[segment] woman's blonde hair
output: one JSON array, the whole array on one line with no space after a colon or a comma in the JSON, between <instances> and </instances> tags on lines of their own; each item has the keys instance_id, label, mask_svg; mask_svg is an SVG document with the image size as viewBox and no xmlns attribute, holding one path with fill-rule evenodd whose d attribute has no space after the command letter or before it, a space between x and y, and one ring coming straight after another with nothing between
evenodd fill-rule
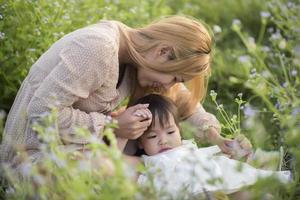
<instances>
[{"instance_id":1,"label":"woman's blonde hair","mask_svg":"<svg viewBox=\"0 0 300 200\"><path fill-rule=\"evenodd\" d=\"M130 57L138 66L154 70L158 72L166 73L174 75L181 75L185 77L192 78L187 85L191 93L188 98L186 95L182 96L177 96L177 102L189 102L184 105L190 107L191 109L184 108L187 110L192 110L198 102L203 100L206 94L208 78L210 71L212 40L207 28L199 21L190 17L178 16L169 16L156 21L145 27L141 28L132 29L132 31L124 31L129 28L122 24L121 25L121 32L127 40L127 47ZM144 58L142 54L156 47L161 44L166 44L172 47L172 54L169 61L165 62L161 67L148 62ZM172 87L166 95L172 97L171 95L180 91L176 87ZM177 105L181 107L183 105Z\"/></svg>"}]
</instances>

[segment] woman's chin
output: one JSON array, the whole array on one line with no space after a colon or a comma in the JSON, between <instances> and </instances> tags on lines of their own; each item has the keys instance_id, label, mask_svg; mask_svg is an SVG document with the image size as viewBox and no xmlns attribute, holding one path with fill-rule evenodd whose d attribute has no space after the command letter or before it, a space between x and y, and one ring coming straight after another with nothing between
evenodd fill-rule
<instances>
[{"instance_id":1,"label":"woman's chin","mask_svg":"<svg viewBox=\"0 0 300 200\"><path fill-rule=\"evenodd\" d=\"M146 89L150 87L149 84L146 83L142 81L138 81L139 86L144 89Z\"/></svg>"}]
</instances>

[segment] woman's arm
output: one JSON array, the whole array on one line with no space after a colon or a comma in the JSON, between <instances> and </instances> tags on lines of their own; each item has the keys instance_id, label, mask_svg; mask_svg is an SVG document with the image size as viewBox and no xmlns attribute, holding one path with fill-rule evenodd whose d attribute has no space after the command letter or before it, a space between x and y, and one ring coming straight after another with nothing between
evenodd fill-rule
<instances>
[{"instance_id":1,"label":"woman's arm","mask_svg":"<svg viewBox=\"0 0 300 200\"><path fill-rule=\"evenodd\" d=\"M191 95L187 88L181 82L180 85L177 85L177 90L176 94L182 95L184 94L183 98L180 96L175 98L175 103L177 98L182 101L178 101L183 105L177 105L183 112L188 111L189 115L184 116L189 116L184 119L192 126L196 127L196 132L194 133L195 137L199 139L200 141L218 145L223 152L228 154L233 155L233 151L232 146L233 140L225 138L220 135L221 129L219 122L213 114L206 112L202 105L199 102L196 106L195 110L190 110L184 107L189 107L189 96ZM241 145L244 149L249 150L251 143L247 140L248 145ZM245 139L244 142L239 144L246 144Z\"/></svg>"},{"instance_id":2,"label":"woman's arm","mask_svg":"<svg viewBox=\"0 0 300 200\"><path fill-rule=\"evenodd\" d=\"M199 139L205 142L209 142L215 144L216 144L217 140L220 139L220 132L221 130L219 122L213 114L206 112L202 105L198 103L197 107L194 113L184 120L188 122L193 126L197 128L197 131L195 132L195 136Z\"/></svg>"},{"instance_id":3,"label":"woman's arm","mask_svg":"<svg viewBox=\"0 0 300 200\"><path fill-rule=\"evenodd\" d=\"M245 136L243 137L238 137L233 140L225 138L224 137L220 135L221 130L220 125L218 121L215 116L210 113L206 112L203 107L199 104L197 109L195 113L194 113L189 117L185 120L187 121L197 128L197 132L195 134L196 137L201 140L205 142L208 142L212 144L218 145L223 152L232 156L232 157L236 157L236 154L240 154L237 151L249 152L250 153L252 149L252 147L251 143ZM237 145L233 145L237 142L239 147L240 145L240 149L233 148ZM248 153L243 153L245 157L246 155L247 157Z\"/></svg>"},{"instance_id":4,"label":"woman's arm","mask_svg":"<svg viewBox=\"0 0 300 200\"><path fill-rule=\"evenodd\" d=\"M170 96L174 101L179 110L180 115L184 118L184 120L188 122L193 126L197 128L197 131L195 132L195 136L203 141L208 142L213 142L217 139L220 134L221 128L219 122L213 114L206 112L202 105L199 103L197 103L196 108L192 108L190 104L191 97L191 93L190 92L185 86L183 83L179 83L175 85L174 90Z\"/></svg>"},{"instance_id":5,"label":"woman's arm","mask_svg":"<svg viewBox=\"0 0 300 200\"><path fill-rule=\"evenodd\" d=\"M116 140L117 138L117 143L118 149L122 152L123 152L128 141L128 139L124 138L117 137Z\"/></svg>"},{"instance_id":6,"label":"woman's arm","mask_svg":"<svg viewBox=\"0 0 300 200\"><path fill-rule=\"evenodd\" d=\"M95 35L89 35L85 37L82 36L75 39L68 44L59 54L60 60L51 72L43 81L36 90L27 108L28 120L33 121L40 118L54 106L58 109L58 125L60 136L64 143L76 143L83 144L88 142L83 138L78 136L75 131L75 127L86 127L93 133L97 135L101 130L103 128L105 115L97 112L92 112L88 113L78 109L73 109L73 104L81 98L87 98L92 93L99 90L109 75L111 57L116 53L112 47L111 40Z\"/></svg>"}]
</instances>

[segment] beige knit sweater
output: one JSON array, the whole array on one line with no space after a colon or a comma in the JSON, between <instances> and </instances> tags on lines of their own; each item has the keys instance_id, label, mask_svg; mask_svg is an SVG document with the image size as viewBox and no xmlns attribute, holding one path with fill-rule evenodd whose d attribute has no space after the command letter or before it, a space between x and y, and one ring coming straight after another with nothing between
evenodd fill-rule
<instances>
[{"instance_id":1,"label":"beige knit sweater","mask_svg":"<svg viewBox=\"0 0 300 200\"><path fill-rule=\"evenodd\" d=\"M118 51L119 49L119 32L118 25L112 21L103 21L96 24L75 31L66 35L51 46L37 61L31 68L28 75L23 82L8 116L3 137L0 154L1 161L8 162L14 166L18 165L19 160L15 149L23 145L33 162L41 156L39 150L40 143L36 133L31 127L34 122L50 110L53 105L58 108L58 124L61 141L65 148L76 149L87 143L85 138L75 137L74 127L82 126L86 127L94 134L100 138L101 129L103 128L105 115L114 109L121 101L132 93L136 78L135 74L135 69L127 69L119 87L117 88L119 73ZM201 105L199 108L188 120L193 124L199 127L199 132L196 134L201 137L203 124L219 126L218 122L213 115L206 112Z\"/></svg>"}]
</instances>

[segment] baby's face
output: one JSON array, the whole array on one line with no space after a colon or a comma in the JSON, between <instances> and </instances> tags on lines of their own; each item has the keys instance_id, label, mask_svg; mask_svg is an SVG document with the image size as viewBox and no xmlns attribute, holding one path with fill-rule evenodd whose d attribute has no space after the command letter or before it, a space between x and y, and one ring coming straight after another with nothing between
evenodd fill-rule
<instances>
[{"instance_id":1,"label":"baby's face","mask_svg":"<svg viewBox=\"0 0 300 200\"><path fill-rule=\"evenodd\" d=\"M142 135L139 141L142 148L143 148L147 155L154 155L171 149L177 147L181 145L181 137L179 129L176 124L172 115L169 117L169 121L165 122L164 127L160 126L159 120L157 116L155 116L155 125L151 127L151 129Z\"/></svg>"}]
</instances>

